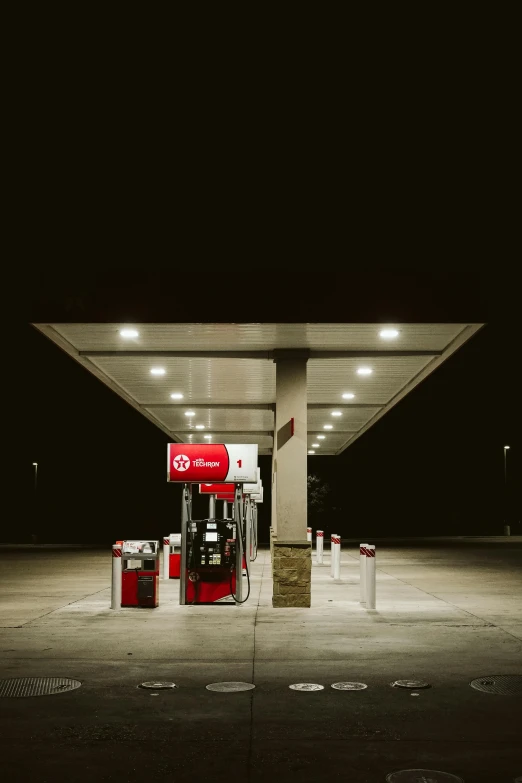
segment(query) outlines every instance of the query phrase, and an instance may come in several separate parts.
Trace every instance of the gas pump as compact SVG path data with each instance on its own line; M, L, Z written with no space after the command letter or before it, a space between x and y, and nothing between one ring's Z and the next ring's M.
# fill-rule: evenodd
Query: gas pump
M169 539L169 578L180 578L181 558L181 534L175 534L171 533Z
M133 606L154 608L159 605L159 541L141 541L129 540L122 543L122 591L121 606Z
M237 484L234 498L233 519L213 519L191 520L191 485L185 484L183 493L180 604L200 604L217 603L234 604L243 603L249 598L250 586L248 567L246 571L248 586L247 596L243 600L241 578L244 546L243 502L241 484Z
M235 524L229 520L214 519L190 520L188 524L187 549L186 558L187 565L186 574L186 604L228 603L235 603L234 598L236 591L236 541Z

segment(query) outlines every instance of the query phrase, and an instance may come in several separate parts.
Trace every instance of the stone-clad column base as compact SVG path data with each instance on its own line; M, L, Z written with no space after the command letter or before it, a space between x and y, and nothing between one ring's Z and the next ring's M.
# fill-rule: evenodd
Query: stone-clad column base
M273 607L302 607L309 608L311 604L311 542L305 541L286 541L273 539L273 596L272 603Z

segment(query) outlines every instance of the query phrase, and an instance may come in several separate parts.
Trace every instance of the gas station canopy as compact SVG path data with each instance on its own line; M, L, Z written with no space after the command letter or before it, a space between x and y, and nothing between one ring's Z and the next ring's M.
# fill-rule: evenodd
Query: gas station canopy
M406 324L350 323L37 323L33 325L178 443L257 443L260 455L273 453L276 392L276 360L290 356L307 357L308 450L317 455L336 455L343 451L483 326L476 323L410 323Z

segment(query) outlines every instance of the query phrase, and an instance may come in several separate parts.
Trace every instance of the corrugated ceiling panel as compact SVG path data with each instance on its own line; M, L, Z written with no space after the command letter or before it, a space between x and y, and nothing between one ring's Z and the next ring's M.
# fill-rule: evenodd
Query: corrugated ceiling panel
M185 411L191 411L190 406L168 406L151 408L151 413L165 424L172 431L195 429L196 425L204 425L206 429L210 431L214 430L222 432L229 430L235 431L244 430L274 430L274 413L270 410L242 409L198 408L194 410L195 416L191 417L185 416Z
M53 328L79 350L271 350L278 348L341 349L354 350L443 350L463 328L460 324L306 324L212 324L192 323L181 324L52 324ZM400 334L395 340L383 340L379 335L380 329L385 326L398 328ZM123 339L119 333L121 328L130 326L138 330L139 338Z
M313 448L313 443L319 443L319 447L316 448L316 452L319 453L323 451L335 452L344 445L351 436L350 433L329 432L325 433L322 432L318 434L324 434L326 438L318 440L316 436L318 433L308 432L307 442L308 448Z
M322 409L308 409L308 430L314 430L321 431L324 425L333 425L333 431L338 431L347 430L351 431L359 429L374 416L378 409L374 408L354 408L331 405ZM332 411L341 411L343 416L335 417L331 415Z
M109 376L141 404L170 403L170 393L184 393L184 402L197 404L208 403L272 403L275 397L275 364L269 361L245 359L164 358L158 360L136 357L117 357L101 358L90 360ZM154 376L149 372L153 366L165 368L165 376Z
M247 433L241 434L234 434L233 439L225 432L212 433L212 441L204 440L204 433L197 432L192 435L180 434L179 438L182 442L191 443L206 443L210 442L215 443L257 443L260 449L271 450L273 446L273 438L270 436L252 436Z
M356 394L353 403L374 403L385 404L408 382L430 362L430 357L380 357L363 361L356 359L343 359L309 360L307 372L308 403L324 403L333 405L343 402L342 394L348 392ZM373 372L368 376L358 376L357 369L362 366L371 368Z

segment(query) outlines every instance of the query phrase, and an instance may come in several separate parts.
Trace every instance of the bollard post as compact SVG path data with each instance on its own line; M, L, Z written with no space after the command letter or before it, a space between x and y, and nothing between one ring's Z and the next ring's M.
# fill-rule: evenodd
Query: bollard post
M360 546L360 603L366 603L366 547L369 546L365 543L361 543Z
M330 575L333 579L334 575L334 538L337 534L331 534L330 558Z
M170 576L170 537L163 537L163 580L169 580Z
M323 565L323 553L324 535L324 531L320 530L316 530L316 561L318 565Z
M376 558L375 545L367 545L366 550L367 554L366 559L366 610L375 610L376 606Z
M334 580L339 582L340 578L340 571L341 549L341 538L339 534L334 537Z
M307 541L311 542L312 540L312 529L311 527L307 527Z
M112 546L112 572L111 595L111 609L121 609L122 585L122 546L117 544Z

